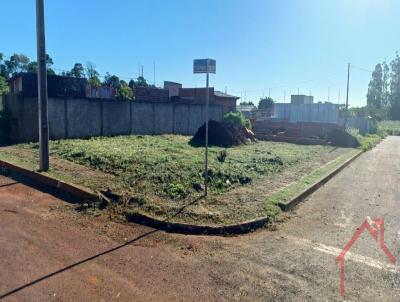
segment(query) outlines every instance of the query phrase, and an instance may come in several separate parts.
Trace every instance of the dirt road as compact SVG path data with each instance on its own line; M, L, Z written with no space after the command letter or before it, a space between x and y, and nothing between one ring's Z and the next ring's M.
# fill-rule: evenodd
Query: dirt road
M389 137L373 150L363 155L314 194L291 214L280 216L280 221L266 229L240 237L212 237L169 234L137 225L127 225L114 222L105 213L82 214L75 211L72 205L6 177L0 177L0 295L6 301L214 301L234 300L243 301L341 301L339 294L339 268L334 259L366 218L383 217L385 222L385 242L395 257L400 259L400 137ZM375 240L367 233L360 238L346 257L345 272L346 301L400 301L400 260L391 264Z

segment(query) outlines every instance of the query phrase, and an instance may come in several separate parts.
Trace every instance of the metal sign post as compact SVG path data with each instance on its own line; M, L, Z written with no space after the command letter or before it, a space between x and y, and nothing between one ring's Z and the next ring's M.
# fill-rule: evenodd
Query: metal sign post
M46 56L45 43L44 11L44 0L36 0L37 41L37 45L38 79L38 100L39 122L39 141L40 171L47 171L49 168L49 153L48 142L49 138L48 115L48 105L47 82Z
M206 73L206 95L205 118L205 154L204 173L205 196L207 199L208 191L208 133L209 111L209 73L216 73L216 61L212 59L200 59L198 60L194 60L194 73Z

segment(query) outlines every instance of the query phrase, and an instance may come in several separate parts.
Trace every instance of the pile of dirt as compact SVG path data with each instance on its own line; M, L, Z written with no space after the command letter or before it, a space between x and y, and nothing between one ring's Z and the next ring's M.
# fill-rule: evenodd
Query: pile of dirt
M231 123L225 122L220 122L213 120L209 120L209 145L213 146L228 147L244 144L251 142L256 142L256 139L252 131L241 126L236 126ZM191 140L190 143L195 146L205 146L205 122L198 130Z
M328 134L328 140L332 145L340 147L347 147L356 148L360 146L359 140L347 132L343 129L335 128Z

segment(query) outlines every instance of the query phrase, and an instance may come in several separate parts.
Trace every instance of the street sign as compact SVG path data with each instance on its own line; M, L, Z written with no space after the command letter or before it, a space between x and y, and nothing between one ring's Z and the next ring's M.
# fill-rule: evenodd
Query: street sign
M193 69L195 74L198 73L211 73L215 74L216 72L216 60L212 59L196 59L195 61L194 59Z
M209 112L208 114L209 106L209 101L210 97L209 92L209 73L216 73L216 60L212 59L194 59L193 69L195 74L200 73L206 73L206 91L205 114L205 131L205 163L204 167L205 189L205 198L207 198L208 192L208 134Z

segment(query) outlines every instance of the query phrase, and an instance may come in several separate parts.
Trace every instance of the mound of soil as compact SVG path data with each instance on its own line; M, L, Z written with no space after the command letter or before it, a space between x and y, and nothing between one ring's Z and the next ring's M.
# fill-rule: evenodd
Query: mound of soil
M336 128L331 131L328 135L328 139L331 144L335 146L342 147L348 147L355 148L360 146L360 144L358 140L343 129Z
M252 131L243 127L236 126L231 123L225 122L220 122L213 120L209 120L209 145L213 146L228 147L244 144L251 142L256 142L256 139ZM191 140L190 143L195 146L205 146L205 122L198 130Z

